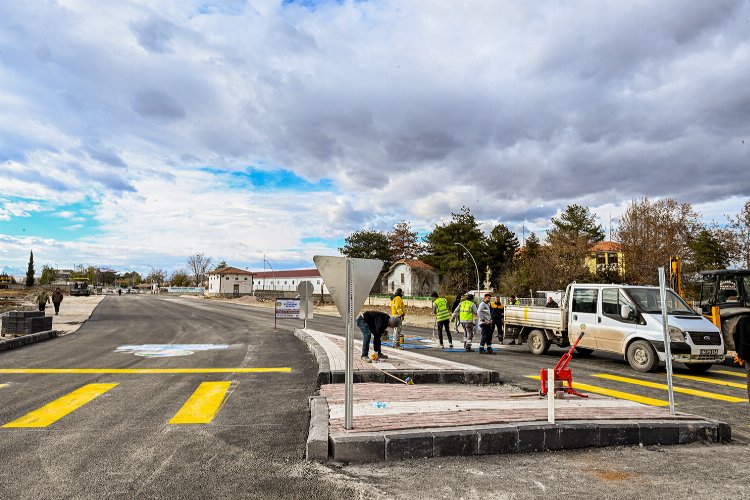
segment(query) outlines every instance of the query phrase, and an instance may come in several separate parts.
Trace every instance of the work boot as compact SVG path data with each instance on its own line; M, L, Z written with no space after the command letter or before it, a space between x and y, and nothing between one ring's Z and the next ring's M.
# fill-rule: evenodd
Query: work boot
M439 344L439 348L442 349L446 348L445 347L444 344L440 343L442 344Z
M472 347L469 345L468 344L465 348L466 352L470 352L472 351Z
M494 350L490 347L487 348L487 353L490 354L495 354Z
M485 349L484 348L480 346L478 351L481 355L481 353L485 353Z
M381 352L379 353L378 354L378 358L381 359L388 359L389 357Z
M361 358L362 362L367 363L371 363L371 361L369 357L367 356L362 356Z
M455 348L454 347L453 344L450 344L449 347L451 349Z

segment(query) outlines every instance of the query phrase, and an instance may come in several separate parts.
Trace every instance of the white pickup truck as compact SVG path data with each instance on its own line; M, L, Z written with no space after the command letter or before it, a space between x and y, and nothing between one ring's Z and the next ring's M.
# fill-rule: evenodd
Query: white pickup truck
M612 352L624 356L634 370L645 372L655 371L661 361L665 361L660 292L659 287L603 284L584 284L574 283L567 287L559 308L509 305L505 307L504 335L515 336L528 343L529 351L537 355L545 353L551 344L569 346L582 331L586 333L576 349L579 353L589 354L595 350ZM672 290L667 289L667 304L670 346L674 361L683 362L691 371L702 372L723 361L726 349L719 329L692 308Z

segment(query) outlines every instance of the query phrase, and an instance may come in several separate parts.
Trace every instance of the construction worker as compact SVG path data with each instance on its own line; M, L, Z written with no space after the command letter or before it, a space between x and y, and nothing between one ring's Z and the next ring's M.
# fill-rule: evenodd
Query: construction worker
M378 359L388 359L387 355L382 354L381 349L381 335L385 332L387 328L393 328L400 325L401 321L399 317L393 316L388 316L386 313L378 311L366 311L356 318L357 325L362 333L363 341L361 352L361 358L363 362L371 362L369 355L369 346L371 337L373 342L373 347Z
M437 293L433 292L431 295L433 299L433 313L436 317L436 323L439 336L439 347L444 350L443 333L443 329L445 330L449 343L449 348L453 349L452 338L450 328L450 324L451 312L448 308L447 300L443 297L439 297Z
M498 334L498 341L501 345L503 341L503 330L504 310L504 306L501 298L499 294L495 297L495 301L490 304L492 321L493 323L492 332L493 334L496 327Z
M450 309L450 311L455 311L457 307L458 307L462 300L462 295L459 291L459 293L457 293ZM457 317L455 320L455 326L457 332L460 324L460 321Z
M477 310L477 314L479 319L481 333L481 337L479 349L479 353L484 353L486 348L486 352L490 354L495 354L491 346L492 342L492 335L493 331L490 302L491 298L491 293L486 293Z
M38 308L39 311L44 312L46 308L46 304L51 302L51 300L49 294L44 290L43 290L38 294L37 298Z
M474 317L477 313L477 308L473 301L474 297L472 293L468 293L465 298L453 312L452 317L454 318L458 318L464 330L464 347L467 352L471 352L472 348L471 344L473 339L475 324Z
M54 306L55 311L55 315L58 315L60 306L64 296L62 290L58 287L57 287L52 294L52 295L51 299Z
M401 318L401 324L394 328L393 329L393 348L402 349L401 342L402 326L405 315L405 309L403 299L403 290L399 287L391 298L391 316L397 316Z
M520 301L518 300L517 299L515 295L511 295L508 302L508 305L520 305Z

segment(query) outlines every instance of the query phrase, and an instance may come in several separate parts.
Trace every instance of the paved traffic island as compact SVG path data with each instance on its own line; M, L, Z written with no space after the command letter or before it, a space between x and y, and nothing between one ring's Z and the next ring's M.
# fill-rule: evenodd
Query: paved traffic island
M338 383L321 386L320 396L311 398L311 423L307 446L307 460L352 462L545 451L628 445L670 445L697 442L726 442L732 439L729 424L679 412L672 417L666 409L595 395L585 399L572 397L555 400L555 424L548 423L547 399L521 392L518 388L506 385L486 386L454 385L404 385L361 383L354 385L353 412L353 430L344 429L344 386Z
M354 383L399 383L408 378L416 384L435 383L481 384L500 383L499 372L470 365L427 356L411 350L401 350L383 346L381 351L389 357L372 363L361 361L361 338L354 338L353 357ZM294 334L306 344L314 355L318 364L318 384L343 384L345 380L345 337L307 329L297 329Z

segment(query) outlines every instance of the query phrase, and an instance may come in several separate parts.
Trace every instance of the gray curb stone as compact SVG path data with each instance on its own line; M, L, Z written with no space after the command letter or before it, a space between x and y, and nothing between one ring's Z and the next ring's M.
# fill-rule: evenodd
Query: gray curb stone
M321 396L313 396L309 398L310 410L310 423L308 436L306 444L306 459L309 461L327 461L329 456L329 442L328 438L329 422L329 410L326 398Z
M500 375L498 371L480 369L474 370L451 370L428 369L424 370L388 370L389 373L403 380L407 377L411 377L415 384L496 384L501 383ZM345 372L339 370L331 371L328 356L324 349L316 342L314 338L302 329L295 329L294 335L305 343L314 356L318 365L317 385L330 384L343 384L345 380ZM401 383L377 370L354 371L354 383Z
M58 333L54 330L50 330L7 339L0 340L0 351L8 350L18 348L27 345L40 342L58 337Z
M444 456L461 456L566 450L594 447L646 445L671 445L695 442L723 442L731 437L731 429L728 424L716 421L695 419L678 421L567 421L557 424L534 422L441 429L370 433L330 436L329 441L330 456L333 460L343 462L361 462Z

